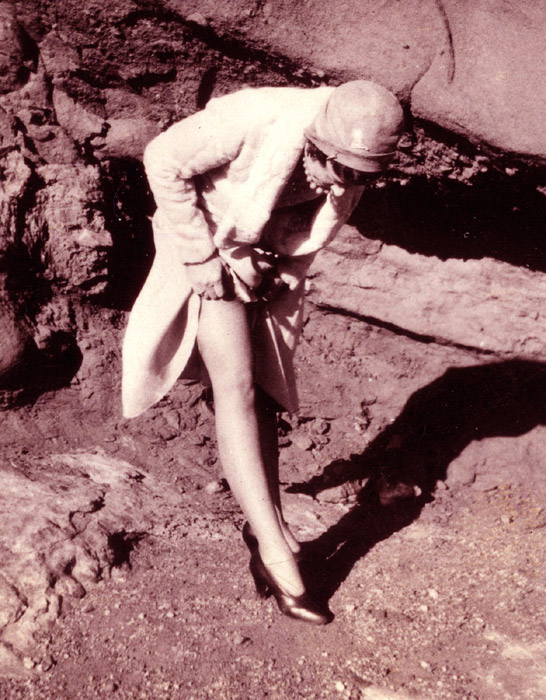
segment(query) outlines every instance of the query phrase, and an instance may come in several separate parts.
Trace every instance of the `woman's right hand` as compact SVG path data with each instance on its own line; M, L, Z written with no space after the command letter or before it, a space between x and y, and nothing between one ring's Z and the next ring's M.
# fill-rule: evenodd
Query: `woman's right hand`
M195 293L201 297L206 299L215 300L224 298L226 291L223 279L224 273L221 256L217 255L212 258L201 263L187 264L185 267L188 279Z

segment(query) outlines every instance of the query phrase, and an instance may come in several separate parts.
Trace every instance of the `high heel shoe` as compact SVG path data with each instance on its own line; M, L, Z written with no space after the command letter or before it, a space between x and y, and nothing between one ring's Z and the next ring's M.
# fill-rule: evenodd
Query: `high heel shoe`
M280 610L286 616L316 625L324 625L332 621L334 617L327 605L317 600L306 592L298 596L287 593L278 583L262 561L258 551L251 556L250 565L250 571L253 577L258 595L264 599L272 595L275 599Z

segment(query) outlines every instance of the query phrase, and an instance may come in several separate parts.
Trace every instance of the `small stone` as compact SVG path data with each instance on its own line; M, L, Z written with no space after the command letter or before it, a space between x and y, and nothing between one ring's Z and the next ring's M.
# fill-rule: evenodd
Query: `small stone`
M31 658L27 656L28 657L24 657L23 661L23 665L26 669L30 670L34 668L36 664L35 663Z
M511 517L509 515L505 514L503 515L502 515L500 519L503 524L507 525L511 523L512 521Z
M212 495L221 493L225 491L225 487L222 480L215 480L210 482L206 485L204 489L207 494Z
M351 613L356 609L356 605L354 604L347 604L345 607L346 612Z
M317 420L314 426L318 434L325 435L330 429L330 424L327 420L318 419Z
M123 569L122 568L114 567L111 571L110 577L111 575L112 580L118 583L125 583L126 581L126 577Z
M434 589L430 589L428 590L428 594L433 600L437 601L439 599L439 595L437 591Z
M307 435L303 434L297 434L292 437L292 443L300 449L300 450L305 451L311 450L313 448L314 444L313 440Z
M187 22L191 22L203 27L207 27L209 23L205 16L200 13L196 12L197 13L193 13L187 17Z
M423 660L420 663L421 668L428 671L431 669L431 665L427 662Z
M419 611L424 613L428 612L428 606L423 604L419 606Z
M327 435L318 435L314 438L314 442L319 446L323 446L327 444L329 444L330 440Z
M339 680L337 682L336 680L335 686L336 690L341 693L342 692L345 690L345 686L343 682Z
M54 665L54 661L52 657L48 655L46 657L45 656L37 667L37 671L41 673L47 672L48 671L52 669Z

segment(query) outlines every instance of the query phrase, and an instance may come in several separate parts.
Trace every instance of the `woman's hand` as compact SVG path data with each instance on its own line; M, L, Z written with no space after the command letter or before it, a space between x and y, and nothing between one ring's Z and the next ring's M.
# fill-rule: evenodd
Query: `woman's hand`
M195 293L201 297L206 299L215 300L224 298L226 291L223 279L224 273L222 260L219 255L215 255L214 257L201 263L189 264L185 266L189 281Z

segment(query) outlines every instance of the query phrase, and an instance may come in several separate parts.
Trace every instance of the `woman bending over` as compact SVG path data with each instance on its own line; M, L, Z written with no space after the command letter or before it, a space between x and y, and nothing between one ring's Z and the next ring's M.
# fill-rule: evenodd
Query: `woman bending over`
M190 356L198 355L203 378L212 384L219 454L228 483L246 518L243 536L251 552L250 566L259 594L273 594L283 614L320 625L333 619L328 607L307 594L298 566L299 545L283 517L279 490L276 410L297 411L293 358L302 323L304 282L308 268L317 252L332 240L355 207L367 183L388 167L403 129L402 109L395 96L379 85L359 79L334 88L251 88L211 100L205 109L170 127L147 146L143 162L158 207L152 221L156 254L152 268L131 313L123 347L123 415L135 417L165 395L188 367Z

